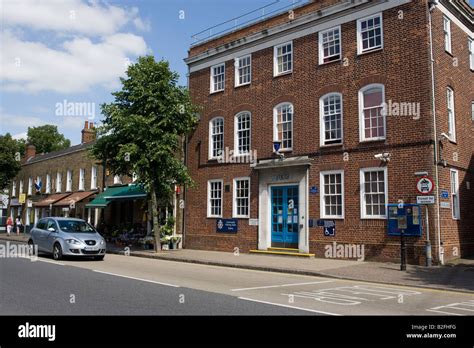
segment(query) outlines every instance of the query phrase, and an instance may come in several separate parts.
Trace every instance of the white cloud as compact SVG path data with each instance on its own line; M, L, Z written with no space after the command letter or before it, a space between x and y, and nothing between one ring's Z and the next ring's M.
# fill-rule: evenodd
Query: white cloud
M123 76L129 62L138 56L147 53L147 45L142 37L132 33L122 32L127 23L139 30L149 30L151 24L140 17L138 8L114 5L98 0L1 0L2 4L2 24L4 28L0 35L2 46L0 54L0 72L1 88L5 91L25 93L35 93L43 91L51 91L63 94L89 91L93 86L102 86L108 89L119 88L119 77ZM49 33L53 33L53 39L48 41Z
M124 8L97 1L93 1L86 3L79 0L4 0L2 3L2 20L6 26L23 26L38 30L56 31L89 35L109 35L116 32L125 25L130 22L134 24L137 29L142 30L147 30L147 25L140 19L137 7L128 8Z
M106 36L96 43L87 38L74 38L63 43L62 49L53 49L40 42L23 41L10 32L6 31L1 34L0 38L3 43L3 48L0 54L0 77L4 89L9 91L26 92L52 91L65 94L69 93L82 92L89 90L92 86L101 85L108 88L118 86L118 77L123 75L126 69L127 63L130 59L128 55L138 56L146 53L147 47L142 37L128 33L119 33Z
M27 138L27 132L24 132L20 133L13 135L12 136L13 139L18 140L22 139L26 140Z

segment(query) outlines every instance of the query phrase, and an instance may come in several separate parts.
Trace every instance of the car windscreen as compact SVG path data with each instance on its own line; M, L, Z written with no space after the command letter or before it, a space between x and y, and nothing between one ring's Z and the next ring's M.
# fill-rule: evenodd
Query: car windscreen
M95 230L87 223L83 221L67 220L59 220L58 223L61 230L66 232L73 233L95 233Z

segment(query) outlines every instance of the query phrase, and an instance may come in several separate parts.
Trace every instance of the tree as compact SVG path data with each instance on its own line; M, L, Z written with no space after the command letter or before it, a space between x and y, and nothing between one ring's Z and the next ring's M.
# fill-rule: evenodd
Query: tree
M143 184L149 194L152 204L152 215L155 240L155 249L159 250L160 240L158 210L171 204L175 185L188 185L193 183L180 156L184 137L193 130L197 122L197 107L192 104L188 91L184 87L178 86L178 74L170 70L168 62L162 61L156 62L153 56L139 57L137 63L128 67L125 78L121 78L122 89L111 94L116 98L112 103L100 105L104 118L103 125L97 129L99 138L91 149L92 156L99 160L105 161L113 174L130 175L135 174L138 182Z
M28 127L27 138L27 143L35 145L37 153L46 153L54 151L61 150L67 148L71 146L70 140L65 138L64 135L58 132L57 126L51 125L42 125L44 126L32 127Z
M4 134L6 135L0 135L0 190L4 190L6 188L10 185L12 179L17 175L21 168L21 161L22 153L24 153L24 141L18 140L13 139L9 133Z

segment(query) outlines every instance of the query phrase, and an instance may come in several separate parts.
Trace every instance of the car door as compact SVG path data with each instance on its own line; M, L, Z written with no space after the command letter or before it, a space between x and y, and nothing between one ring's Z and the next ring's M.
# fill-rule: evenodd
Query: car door
M54 241L55 241L58 235L59 231L59 229L55 220L50 218L49 220L48 218L47 225L45 231L44 247L47 252L52 252L53 248ZM50 231L51 228L55 229L53 230L55 231Z
M44 243L45 233L44 229L46 228L47 223L47 219L42 219L41 218L31 232L31 236L33 240L34 244L36 244L38 248L38 250L43 250L44 248Z

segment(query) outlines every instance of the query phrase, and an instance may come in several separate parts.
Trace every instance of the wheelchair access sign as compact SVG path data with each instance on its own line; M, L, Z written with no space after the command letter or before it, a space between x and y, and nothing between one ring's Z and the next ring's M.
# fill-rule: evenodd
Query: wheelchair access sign
M324 229L324 236L330 237L334 237L336 228L335 227L335 220L317 220L317 224L318 226L322 226Z

